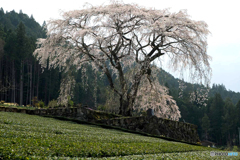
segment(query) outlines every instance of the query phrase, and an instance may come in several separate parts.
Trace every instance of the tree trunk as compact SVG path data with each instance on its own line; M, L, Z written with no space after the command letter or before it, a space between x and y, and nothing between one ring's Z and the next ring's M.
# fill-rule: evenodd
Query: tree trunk
M30 64L30 90L29 95L30 93L29 98L29 103L31 106L32 94L32 61Z
M27 64L27 76L28 74L27 79L28 79L27 84L27 90L26 101L26 105L28 105L28 100L29 96L28 98L29 90L29 82L30 84L29 79L30 79L29 72L30 71L29 64Z
M120 105L119 112L120 110L119 114L121 115L128 116L132 116L133 110L133 104L134 104L137 93L138 87L140 83L141 78L140 78L136 81L135 82L132 89L133 92L131 93L132 92L127 93L127 97L126 95L125 97L121 95L120 98Z
M5 97L4 101L7 102L8 92L8 90L6 89L8 86L8 80L9 82L8 78L10 74L9 73L8 67L9 68L8 64L9 66L8 61L6 61L6 65L5 72L6 76L5 74L5 81L4 79L5 84L3 83L4 84L3 88L4 86L6 90L4 91Z
M23 103L23 71L24 69L23 60L21 60L21 64L20 75L20 105L24 104Z
M140 84L142 76L146 73L146 71L143 65L141 68L142 69L138 71L134 77L134 81L133 84L130 89L130 92L126 90L127 93L122 92L124 93L121 95L120 96L120 106L119 110L120 110L119 114L121 115L128 116L132 116L133 110L133 105L135 101L137 94L138 88ZM123 97L124 94L127 94L126 98Z
M39 97L39 75L40 77L39 72L39 65L37 63L37 71L38 69L37 74L37 88L36 93L37 91L36 95L38 99Z
M47 103L48 92L47 94L48 89L47 91L48 85L47 86L48 82L48 77L49 76L45 76L45 80L44 89L44 94L45 92L44 97L44 103L47 104ZM47 73L45 74L47 75Z
M34 97L35 96L35 88L36 88L36 83L35 82L36 81L36 74L37 72L36 71L38 70L36 69L36 65L38 65L36 64L36 61L34 61L34 69L33 69L33 88L32 88L32 97ZM31 102L33 102L31 101ZM32 99L31 99L32 100Z
M2 87L1 89L2 85L2 72L3 74L2 70L3 66L2 68L3 64L2 61L3 63L1 56L0 58L0 90L1 92ZM0 102L2 99L2 93L0 92Z
M14 104L16 100L15 99L16 96L15 91L16 91L15 88L15 72L14 59L12 62L12 88L11 86L12 90L12 98L11 100Z
M49 81L48 92L48 104L50 101L51 92L50 94L51 89L50 91L51 85L51 71L50 73L49 79L50 83ZM47 103L46 102L46 104L47 104Z
M120 110L119 114L121 115L128 116L132 116L133 108L133 101L128 98L126 99L123 98L123 96L120 96L120 105L119 112Z

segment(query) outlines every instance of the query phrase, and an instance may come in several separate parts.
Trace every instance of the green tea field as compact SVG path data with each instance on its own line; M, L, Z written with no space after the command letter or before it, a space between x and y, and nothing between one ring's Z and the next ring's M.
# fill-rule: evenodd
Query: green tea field
M125 132L113 129L106 129L93 125L80 124L69 121L65 121L49 118L18 113L0 112L0 160L4 159L86 159L163 159L222 159L220 158L229 159L240 159L240 153L236 156L218 156L210 157L210 151L223 152L223 151L211 148L186 144L184 143L168 141L163 139L139 135Z

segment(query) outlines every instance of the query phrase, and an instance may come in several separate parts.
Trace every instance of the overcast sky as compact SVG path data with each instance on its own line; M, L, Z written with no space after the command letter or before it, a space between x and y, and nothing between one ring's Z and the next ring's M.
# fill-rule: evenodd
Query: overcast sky
M239 1L237 0L219 0L217 1L205 0L138 0L123 0L124 3L136 3L147 8L152 7L159 9L170 8L174 13L182 9L186 9L193 20L203 20L208 24L211 34L208 38L208 54L213 57L211 63L212 71L212 83L220 84L224 84L228 90L231 90L236 92L240 92L240 37L240 21L239 14L240 16ZM44 20L55 19L60 17L59 14L63 11L81 9L86 2L95 5L106 4L110 1L104 0L43 0L39 1L29 0L1 0L0 6L6 11L10 11L14 9L17 13L21 8L24 14L32 15L41 26Z

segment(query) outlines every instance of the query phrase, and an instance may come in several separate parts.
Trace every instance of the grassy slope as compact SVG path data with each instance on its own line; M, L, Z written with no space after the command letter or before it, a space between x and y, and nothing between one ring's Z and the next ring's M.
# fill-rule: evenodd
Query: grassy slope
M63 157L109 157L104 159L160 159L164 158L175 159L210 159L210 152L214 149L205 147L197 146L176 142L172 142L158 138L148 137L130 133L123 132L111 129L104 129L97 126L77 124L73 122L56 120L56 119L17 113L0 112L0 159L9 159L67 159ZM235 158L240 160L240 155L236 157L227 157L231 159ZM216 157L214 158L218 159L221 157Z

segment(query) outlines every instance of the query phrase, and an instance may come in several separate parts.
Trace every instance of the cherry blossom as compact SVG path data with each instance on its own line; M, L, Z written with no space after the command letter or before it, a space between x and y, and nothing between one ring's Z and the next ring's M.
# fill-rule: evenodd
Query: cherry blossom
M74 65L76 69L81 69L90 64L94 70L103 72L108 79L111 90L115 92L119 98L119 113L127 116L131 115L136 103L140 108L146 104L138 104L137 99L143 94L144 90L151 95L149 100L149 104L154 105L156 109L159 108L159 114L164 115L168 115L173 114L172 119L178 119L180 114L173 100L168 96L165 88L156 82L152 74L152 63L164 56L168 56L174 70L178 71L179 68L188 69L190 74L191 78L206 84L210 82L211 68L209 62L211 58L207 53L207 37L210 32L206 23L202 21L195 21L191 19L186 10L182 10L173 14L167 9L160 10L141 7L136 4L125 4L121 2L112 1L109 5L94 6L88 5L83 9L64 12L61 19L50 20L47 25L48 33L47 39L38 39L39 48L35 49L34 56L35 54L44 68L49 58L50 67L55 68L59 65L62 70L69 70L69 65ZM135 69L128 74L124 74L126 69L132 69L135 65ZM154 92L162 100L154 102L156 99ZM117 77L118 80L117 85L112 77ZM145 87L151 85L150 89ZM66 84L60 87L67 87Z

